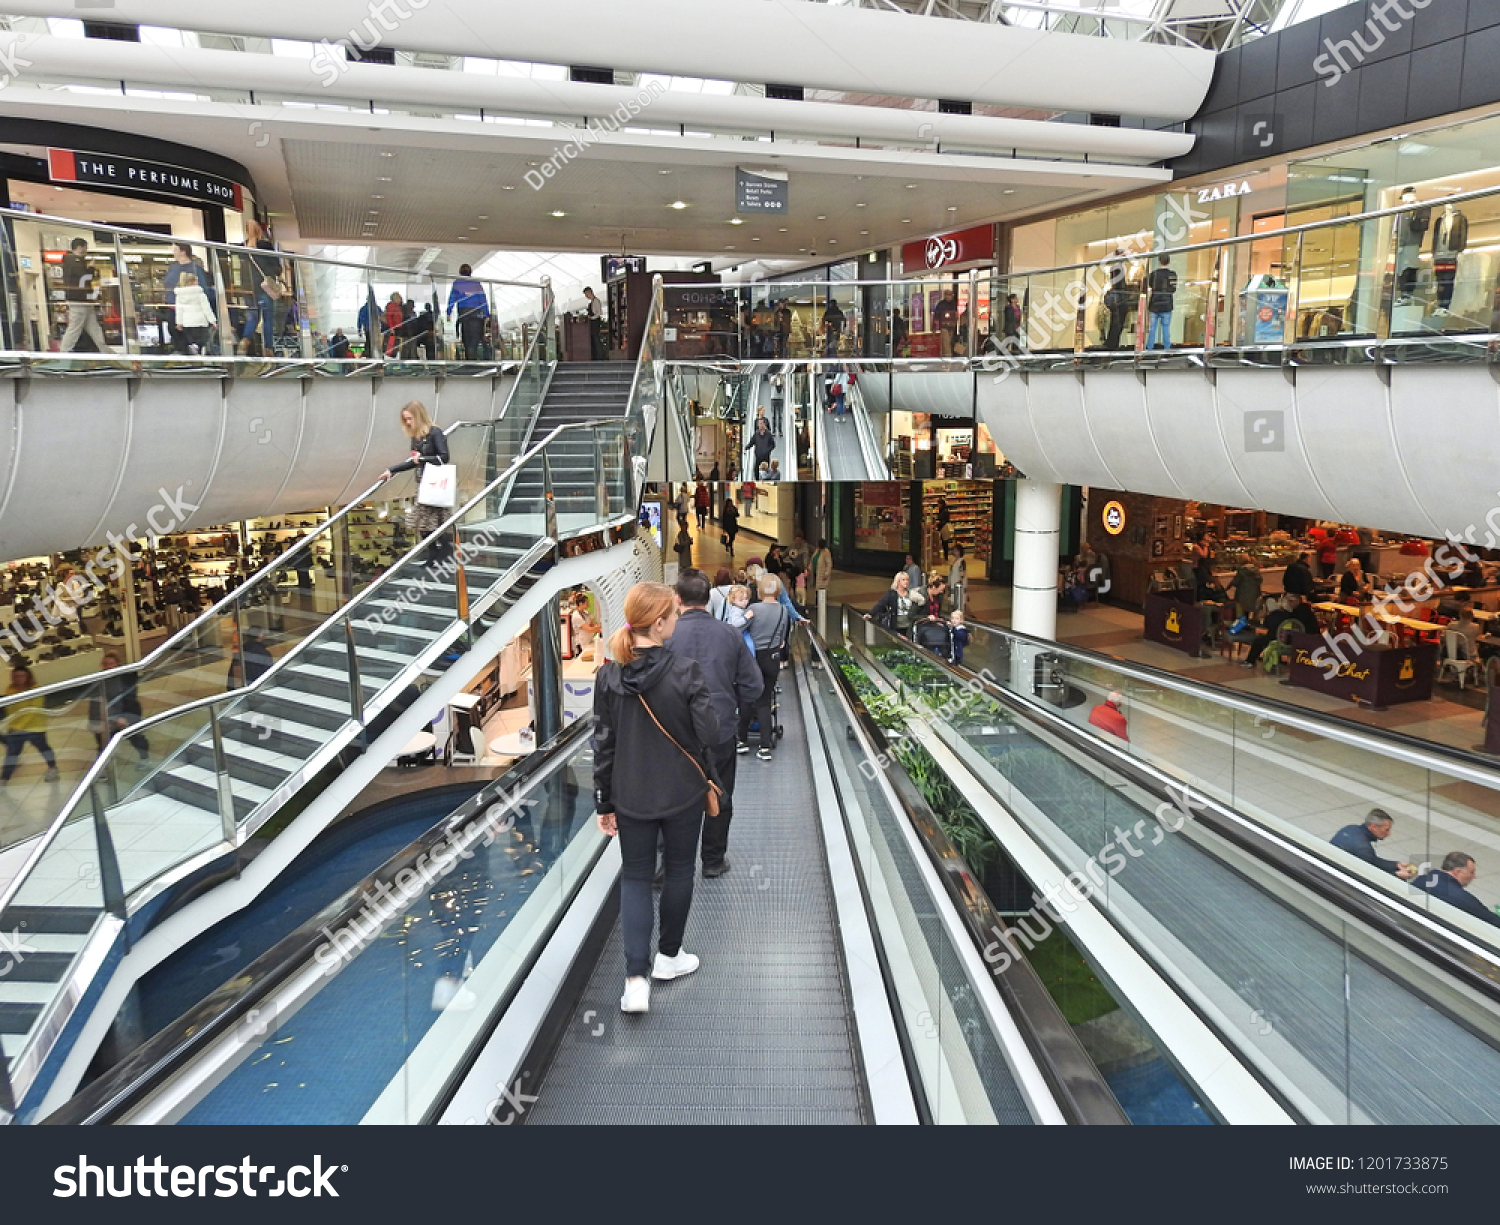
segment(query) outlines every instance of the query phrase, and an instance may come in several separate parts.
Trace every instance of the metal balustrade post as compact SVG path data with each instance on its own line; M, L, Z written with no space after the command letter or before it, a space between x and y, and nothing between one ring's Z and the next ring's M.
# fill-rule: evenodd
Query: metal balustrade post
M1283 334L1283 345L1281 357L1281 365L1290 365L1296 337L1297 316L1299 307L1302 266L1304 232L1298 231L1296 238L1295 254L1292 261L1293 276L1287 279L1288 295Z
M360 738L361 744L367 744L367 732L361 679L358 662L358 655L351 618L346 614L343 619L346 642L346 651L349 670L351 717L361 728Z
M103 910L124 922L127 916L126 899L119 864L107 820L105 806L102 802L96 784L90 786L90 798L96 845L99 860L98 864Z
M210 706L209 711L214 767L217 778L217 797L221 822L221 831L225 840L234 846L237 840L237 821L233 802L232 781L228 771L217 707Z
M123 247L120 237L117 233L113 238L116 266L116 276L120 297L121 336L120 352L127 355L132 352L131 341L135 333L137 316L128 271L125 263ZM102 293L97 307L89 307L100 311L100 326L102 332L104 299ZM139 349L138 339L135 348Z

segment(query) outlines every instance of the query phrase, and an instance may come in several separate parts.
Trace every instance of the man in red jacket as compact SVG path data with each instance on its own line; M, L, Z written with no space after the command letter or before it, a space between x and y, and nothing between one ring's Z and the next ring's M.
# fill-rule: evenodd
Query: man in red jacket
M1126 719L1120 709L1122 695L1117 691L1111 691L1104 702L1095 706L1089 716L1088 723L1117 736L1123 740L1129 741Z

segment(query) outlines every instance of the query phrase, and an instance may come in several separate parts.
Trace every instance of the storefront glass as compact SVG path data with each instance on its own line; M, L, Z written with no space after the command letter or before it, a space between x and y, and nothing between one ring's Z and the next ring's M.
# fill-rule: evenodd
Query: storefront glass
M867 482L854 485L854 546L857 551L900 554L908 552L911 547L907 505L907 486L899 482Z

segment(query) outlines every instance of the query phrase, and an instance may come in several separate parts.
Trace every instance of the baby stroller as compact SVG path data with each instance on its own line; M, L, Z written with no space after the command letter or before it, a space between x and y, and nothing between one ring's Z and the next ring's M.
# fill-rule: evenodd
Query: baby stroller
M917 646L930 651L947 662L951 662L953 658L953 637L951 624L943 621L923 620L913 628L913 640Z

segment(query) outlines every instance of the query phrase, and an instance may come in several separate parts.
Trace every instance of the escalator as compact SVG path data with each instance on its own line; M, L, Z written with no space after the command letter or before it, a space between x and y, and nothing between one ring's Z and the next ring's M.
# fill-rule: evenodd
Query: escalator
M845 611L841 633L853 665L877 689L896 736L920 749L966 799L960 832L988 862L983 879L1017 937L995 951L1047 942L1055 929L1080 951L1093 974L1130 1000L1141 1020L1200 1090L1219 1056L1201 1059L1198 1038L1211 1033L1295 1120L1342 1123L1493 1123L1500 1117L1500 964L1491 928L1312 837L1316 807L1352 758L1330 753L1312 734L1353 752L1357 735L1301 711L1227 695L1091 653L978 625L958 669ZM1416 798L1431 804L1433 830L1448 830L1455 801L1434 788L1465 763L1428 754L1420 790L1411 769L1424 749L1372 739L1364 751L1385 761L1362 775L1402 822ZM1090 707L1110 692L1127 695L1129 742L1087 723ZM1370 802L1344 795L1333 818L1345 823ZM1321 762L1325 778L1315 787L1297 767L1307 757ZM1478 771L1469 769L1463 798L1474 805Z
M842 419L822 410L827 403L826 385L827 376L819 371L808 376L813 405L812 418L812 442L817 461L817 478L821 481L880 481L892 479L889 468L881 456L881 450L865 406L860 379L846 393L846 412Z
M290 605L276 579L298 567L289 556L246 585L249 597L212 610L134 674L161 678L161 710L126 730L89 767L0 894L0 928L36 933L40 944L27 947L25 971L0 982L0 1108L31 1119L75 1085L132 980L192 935L192 921L213 922L254 895L487 662L565 587L640 566L633 523L640 488L630 438L650 440L635 379L621 419L558 424L528 444L549 373L535 349L503 419L488 430L474 466L460 467L459 504L439 529L353 588L354 568L345 569L344 599L327 612ZM225 629L231 629L241 686L222 694ZM252 837L270 845L250 861L244 849ZM276 638L273 643L252 647L262 627ZM169 700L175 685L187 686L181 703ZM71 705L87 711L88 687Z
M772 764L747 758L737 780L730 874L697 884L687 943L704 958L697 974L655 987L648 1015L619 1013L623 965L616 919L619 853L593 822L587 720L542 747L53 1113L46 1122L639 1124L644 1123L1123 1123L1129 1120L1025 963L998 983L987 971L977 934L989 916L921 802L859 767L878 751L841 678L816 640L798 639L794 664L783 672L779 719L786 731Z

